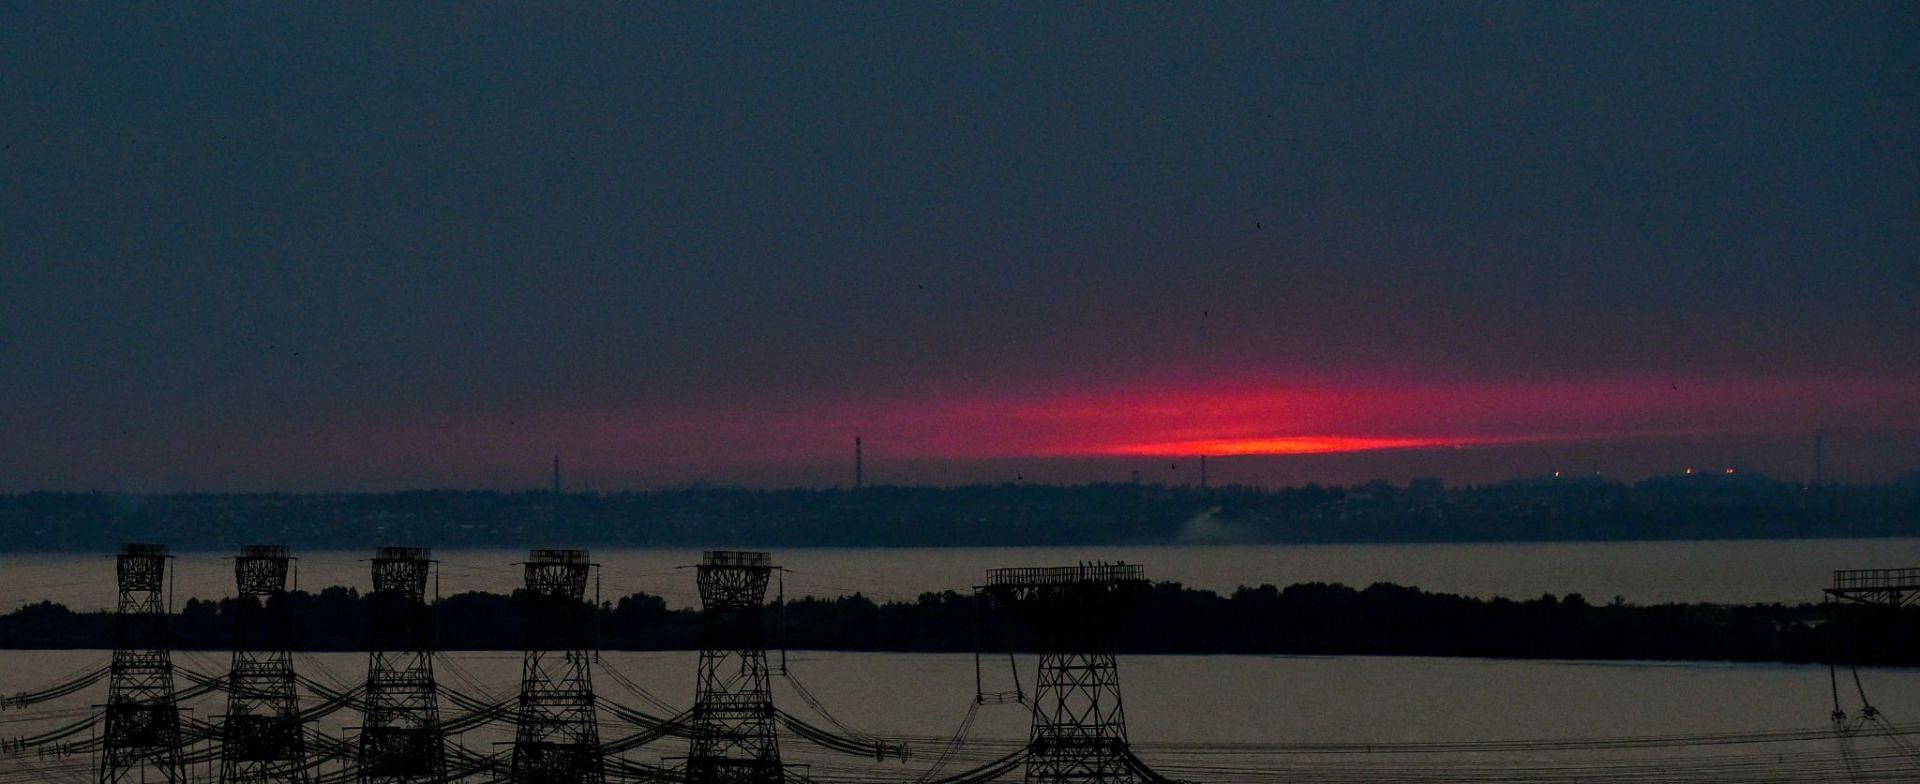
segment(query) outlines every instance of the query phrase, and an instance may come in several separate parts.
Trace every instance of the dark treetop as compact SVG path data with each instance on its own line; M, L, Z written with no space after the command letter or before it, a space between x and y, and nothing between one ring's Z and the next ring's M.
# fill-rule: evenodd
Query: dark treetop
M1819 662L1837 656L1863 663L1920 665L1920 608L1894 611L1871 607L1677 604L1641 606L1615 601L1598 606L1577 595L1482 600L1381 583L1362 589L1320 583L1238 589L1228 596L1162 582L1116 637L1119 651L1131 653L1353 654L1546 658ZM970 594L927 593L912 601L880 604L862 596L777 602L766 611L771 646L789 648L921 652L968 652L980 644L988 649L1030 650L1034 642L1004 610ZM695 609L672 610L659 598L639 593L597 607L598 643L609 650L699 649L700 615ZM437 603L438 645L446 650L515 650L524 641L524 592L508 596L470 592L444 598ZM77 613L43 602L0 616L0 648L106 648L112 645L112 613ZM309 650L363 650L367 639L368 600L351 589L337 587L286 597L297 620L297 647ZM230 643L235 600L188 600L173 622L177 646L189 649L225 649Z

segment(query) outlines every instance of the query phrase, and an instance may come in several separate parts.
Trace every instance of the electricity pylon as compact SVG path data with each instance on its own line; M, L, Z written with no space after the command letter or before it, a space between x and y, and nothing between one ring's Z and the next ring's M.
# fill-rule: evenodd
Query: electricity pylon
M1152 779L1130 752L1112 637L1125 614L1144 599L1150 589L1142 566L1104 563L1067 567L990 569L984 591L1009 609L1035 632L1041 646L1032 708L1025 780L1030 784L1104 784Z
M228 707L222 723L221 781L230 784L308 782L304 737L291 654L292 620L285 602L291 561L286 546L248 546L234 561L237 590L234 644L228 688Z
M1920 600L1920 568L1835 570L1832 585L1824 591L1831 598L1850 602L1899 608Z
M166 568L170 556L165 545L127 544L115 558L118 595L115 620L115 637L98 780L103 784L149 780L149 771L170 784L187 781L182 759L180 721L170 654L169 613Z
M445 776L445 738L440 724L433 668L433 626L425 599L427 581L434 564L426 547L380 547L372 563L372 618L365 714L357 744L357 780L363 784L396 784L444 780Z
M762 608L773 568L769 554L762 552L708 551L696 571L703 606L701 655L690 729L693 736L685 769L689 784L771 784L783 780L762 622Z
M592 567L585 550L535 549L524 564L528 612L517 726L508 780L517 784L597 784L605 778L599 741L591 676L591 606L584 601L586 584Z

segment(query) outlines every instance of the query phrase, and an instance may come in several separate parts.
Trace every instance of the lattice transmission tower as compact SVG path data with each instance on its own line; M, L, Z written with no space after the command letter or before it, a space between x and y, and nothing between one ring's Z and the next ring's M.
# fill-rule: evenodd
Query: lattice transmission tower
M426 598L427 583L434 564L426 547L380 547L372 561L372 616L365 714L357 745L357 781L367 784L394 784L445 780L446 775L445 738L440 724L433 666L434 630Z
M593 565L584 550L535 549L524 564L528 612L517 723L508 780L520 784L597 784L605 780L590 673L592 606L583 599Z
M170 557L164 544L127 544L116 557L117 599L115 622L115 648L112 656L98 779L103 784L154 779L170 783L187 781L181 750L181 728L170 653L169 616L171 604L165 570Z
M227 711L222 722L221 781L228 783L308 782L306 747L292 660L292 619L286 599L292 560L285 546L248 546L234 561L237 588L234 645L229 679Z
M990 569L984 590L1034 631L1041 645L1032 708L1025 780L1031 784L1096 784L1157 780L1130 751L1113 643L1114 632L1128 612L1144 600L1150 589L1142 566L1123 564L1090 564L1066 567Z
M1834 572L1832 585L1824 591L1827 596L1835 600L1886 607L1899 608L1920 601L1920 568L1840 570Z
M1837 605L1862 605L1897 614L1920 602L1920 568L1838 570L1834 572L1831 586L1825 589L1830 610L1828 627L1840 640L1829 663L1833 698L1832 721L1843 734L1851 734L1871 722L1884 722L1885 718L1868 700L1867 692L1861 683L1857 665L1852 659L1852 648L1846 616L1840 614ZM1842 650L1847 658L1846 664L1852 671L1861 706L1857 715L1850 719L1842 704L1837 671Z
M762 609L773 568L768 552L708 551L696 571L703 606L701 655L690 729L692 737L685 769L689 784L769 784L783 780L762 621Z

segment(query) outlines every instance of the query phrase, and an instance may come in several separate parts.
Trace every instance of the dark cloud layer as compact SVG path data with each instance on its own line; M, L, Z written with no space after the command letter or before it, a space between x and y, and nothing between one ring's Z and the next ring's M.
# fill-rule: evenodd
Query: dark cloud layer
M691 406L758 410L1103 390L1314 376L1481 382L1683 377L1914 381L1920 363L1920 12L1911 4L1336 4L1300 6L589 5L566 7L217 6L111 8L49 3L0 10L0 395L9 436L0 486L89 486L168 469L153 456L184 443L277 442L422 427L509 429L553 410L619 408L670 422ZM306 487L361 482L365 475L322 453L256 475ZM185 481L240 481L273 450L253 450ZM458 483L458 464L422 477ZM137 455L89 465L87 453Z

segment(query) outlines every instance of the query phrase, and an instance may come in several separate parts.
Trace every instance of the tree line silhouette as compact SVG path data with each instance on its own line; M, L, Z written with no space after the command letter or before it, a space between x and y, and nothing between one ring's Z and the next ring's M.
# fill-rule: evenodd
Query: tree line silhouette
M1123 653L1461 656L1493 658L1691 660L1754 662L1821 662L1837 660L1884 665L1920 665L1920 610L1841 605L1756 605L1591 603L1578 594L1518 600L1461 596L1384 583L1361 588L1322 583L1242 588L1227 595L1160 582L1140 610L1115 632L1116 648ZM796 599L770 604L764 616L769 647L860 651L969 652L981 644L990 650L1032 650L1037 642L1000 607L970 593L926 593L911 601L877 603L864 595ZM671 608L658 596L635 594L595 606L599 647L622 650L698 650L700 615L695 609ZM441 598L435 606L438 645L445 650L514 650L522 645L526 609L521 591L513 594L463 593ZM107 611L79 612L44 601L0 616L0 649L71 649L112 647L113 615ZM283 597L298 622L290 631L295 649L322 651L364 650L369 600L351 588L332 587L314 593L296 592ZM175 646L215 651L230 646L236 599L186 601L172 621Z
M1805 486L1742 473L1669 476L1623 484L1592 477L1539 477L1472 487L1398 486L1382 481L1352 486L1204 487L1113 483L1070 486L1023 483L945 487L869 486L856 491L838 488L769 490L698 486L635 492L567 492L417 491L369 494L195 494L31 493L0 495L0 551L96 551L103 541L157 541L182 549L228 549L264 541L301 549L366 547L395 541L475 548L538 546L555 541L594 547L703 546L721 540L738 546L998 546L1180 543L1526 541L1912 536L1920 532L1920 475L1885 485Z

